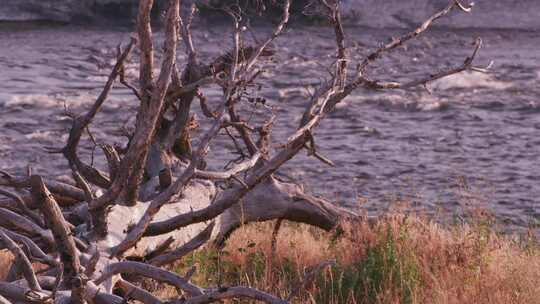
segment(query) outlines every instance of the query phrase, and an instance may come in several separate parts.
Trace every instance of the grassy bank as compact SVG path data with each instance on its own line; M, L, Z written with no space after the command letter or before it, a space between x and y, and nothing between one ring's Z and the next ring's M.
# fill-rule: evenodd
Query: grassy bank
M177 272L184 275L194 264L198 270L193 278L196 283L202 285L249 285L288 298L307 277L313 280L294 297L293 303L523 303L540 303L540 248L532 236L515 239L498 235L483 225L442 228L436 224L416 217L393 216L380 221L374 225L360 224L348 224L342 231L327 233L311 230L303 226L284 224L276 239L275 250L271 249L273 225L269 223L246 226L235 233L221 252L211 249L204 249L185 258L175 266ZM313 275L312 269L325 261L332 260L336 263ZM164 289L162 295L176 292Z
M297 224L283 223L272 248L273 223L267 223L244 226L234 233L223 250L207 248L185 257L172 268L183 276L195 265L197 270L191 280L202 286L217 286L246 285L261 289L286 299L294 292L293 303L482 303L496 304L521 303L533 304L540 303L540 247L533 237L512 238L495 233L486 225L443 227L429 221L417 217L391 216L370 225L364 223L346 224L342 230L328 233ZM154 289L162 298L177 297L177 290L163 286L153 286L149 281L145 287ZM7 254L0 258L0 268L6 271L10 262ZM317 272L313 270L320 265L327 265L326 260L333 264Z

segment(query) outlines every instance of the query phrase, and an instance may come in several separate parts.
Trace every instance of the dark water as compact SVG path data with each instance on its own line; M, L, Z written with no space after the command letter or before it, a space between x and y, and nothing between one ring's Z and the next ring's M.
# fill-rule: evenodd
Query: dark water
M479 35L484 38L484 47L477 59L478 65L486 65L493 59L492 73L465 73L449 77L429 85L432 94L422 88L409 91L368 92L359 90L345 100L331 116L327 118L315 134L319 151L334 161L337 166L329 167L302 152L281 170L280 175L304 183L309 190L345 205L376 214L405 202L410 210L439 216L460 215L475 207L487 208L510 230L540 222L540 86L540 33L523 31L472 30L452 31L436 30L393 53L376 65L370 75L387 80L407 80L459 64L471 53L471 41ZM129 39L129 31L64 27L0 26L0 168L19 173L29 164L43 174L58 176L68 173L67 162L59 155L46 154L45 146L60 146L65 142L70 122L63 114L66 109L79 113L92 104L114 62L116 45ZM265 65L268 71L262 76L259 94L267 99L267 104L276 108L278 116L273 132L273 144L278 147L297 125L310 90L329 75L326 68L332 61L334 48L330 29L298 27L289 31L276 45L279 54ZM99 142L124 142L119 128L132 124L137 103L127 90L118 85L90 130ZM360 28L348 28L351 61L359 61L362 55L401 31L397 30L371 30ZM230 35L223 35L224 28L217 28L204 35L197 35L195 40L203 59L214 57L230 47ZM224 135L216 139L210 154L210 167L218 169L233 157L231 141ZM212 106L219 101L220 91L213 86L205 91ZM94 147L87 141L81 152L90 162ZM243 115L260 114L267 117L265 108L246 109ZM136 66L135 62L128 65L128 76L135 82ZM96 149L93 162L101 167L105 160ZM204 127L208 122L199 114L199 123Z

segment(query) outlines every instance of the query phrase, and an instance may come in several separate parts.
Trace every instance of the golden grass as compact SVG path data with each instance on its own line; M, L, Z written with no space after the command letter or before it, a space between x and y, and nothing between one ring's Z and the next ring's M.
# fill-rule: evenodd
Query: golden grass
M197 271L192 280L201 286L215 286L246 285L258 288L285 298L302 282L311 268L327 260L335 260L336 264L314 276L314 280L293 299L292 303L381 303L432 303L441 304L466 303L485 304L540 303L540 248L533 236L518 238L497 234L483 224L443 227L430 221L414 216L397 215L381 219L372 226L365 223L344 224L341 230L328 233L297 224L283 224L278 236L275 253L271 249L272 222L244 226L235 232L228 241L226 247L219 251L209 247L190 254L176 264L173 269L182 275L193 266L197 266ZM10 254L0 252L0 275L4 276L11 261ZM159 296L165 299L178 297L177 291L172 288L158 287ZM239 301L225 303L249 303Z
M285 298L306 275L310 268L326 260L337 260L336 265L320 273L308 289L300 293L293 302L302 303L482 303L496 304L523 303L531 304L540 303L540 249L536 240L531 238L517 239L499 235L482 225L443 228L437 224L417 217L393 216L381 220L373 226L358 223L344 225L343 232L325 233L297 225L286 225L279 233L275 255L270 249L272 227L270 223L244 226L233 234L222 252L207 248L188 257L176 266L179 273L196 263L199 270L194 280L201 285L233 285L240 284L253 286Z

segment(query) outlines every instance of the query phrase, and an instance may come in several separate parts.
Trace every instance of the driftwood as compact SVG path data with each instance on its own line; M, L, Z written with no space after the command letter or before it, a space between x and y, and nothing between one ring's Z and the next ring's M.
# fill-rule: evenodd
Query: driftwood
M342 25L338 0L320 0L319 7L328 18L335 34L336 60L331 68L334 72L309 99L300 124L283 144L270 143L269 135L274 121L273 113L261 126L250 126L237 111L238 104L254 100L248 93L261 73L259 62L278 51L269 47L282 33L288 22L290 0L283 0L281 19L269 36L255 45L247 46L242 41L243 28L239 20L245 17L237 6L222 9L231 16L233 49L206 63L200 60L191 35L191 24L197 9L185 12L179 0L170 0L165 15L163 55L158 75L154 75L156 65L150 16L153 0L140 0L135 37L122 51L119 47L117 61L100 95L86 114L72 117L73 123L66 145L60 149L51 149L50 153L62 153L68 161L74 180L72 185L34 175L15 176L0 170L0 187L13 188L22 193L0 189L0 195L8 200L0 200L0 244L16 256L14 279L9 282L0 282L0 303L25 303L54 301L58 303L123 303L132 298L147 304L162 303L156 296L123 278L121 274L134 274L172 285L186 293L173 303L208 303L234 298L242 298L272 303L288 303L298 290L285 300L249 287L220 287L205 289L162 267L207 244L221 245L233 230L245 223L278 219L305 223L327 230L334 229L342 220L358 217L352 212L338 207L335 203L305 193L301 186L279 180L274 174L285 163L304 149L316 159L328 164L333 163L316 150L315 133L317 126L345 98L355 90L401 89L424 85L433 80L467 70L483 70L472 65L481 43L478 39L471 56L455 68L404 83L385 82L370 78L367 73L373 62L427 30L436 20L455 10L468 12L471 8L455 0L416 29L377 49L354 67L348 55L345 31ZM130 89L139 105L135 129L125 150L101 144L108 163L108 173L84 163L78 156L77 149L84 132L96 116L117 80ZM220 172L205 170L205 157L212 140L223 130L230 135L241 158L229 169ZM195 98L212 124L193 148L190 134L190 111ZM138 85L131 84L124 76L124 66L134 48L140 49ZM210 85L221 86L223 93L218 108L211 110L202 91ZM177 45L182 42L188 59L180 73L182 63L177 60ZM33 261L49 267L37 273L33 268ZM112 294L115 286L124 291L122 296ZM314 274L332 263L326 263L314 269ZM302 288L312 279L310 274L298 288Z

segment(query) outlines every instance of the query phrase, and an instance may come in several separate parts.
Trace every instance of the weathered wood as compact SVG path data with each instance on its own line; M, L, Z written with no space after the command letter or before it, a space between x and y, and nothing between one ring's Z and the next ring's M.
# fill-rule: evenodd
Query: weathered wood
M44 229L34 222L16 213L6 209L0 208L0 226L16 230L21 232L29 236L39 236L47 245L52 246L54 245L54 241L53 236L50 231Z
M117 286L126 294L126 298L133 299L137 300L145 304L162 304L163 302L153 295L145 290L134 285L124 280L119 280Z
M41 177L36 175L30 176L31 192L36 202L41 202L41 209L45 217L47 225L51 230L55 239L56 247L63 265L64 275L63 273L64 280L63 284L68 288L72 290L72 300L76 303L83 303L84 284L83 279L80 274L81 270L79 255L75 242L64 218L60 208L49 191L46 187Z
M154 279L155 280L172 285L187 292L193 296L198 296L203 294L203 290L187 281L187 280L169 271L145 263L129 261L125 261L111 264L106 268L104 273L98 278L95 281L98 285L116 274L124 273L129 274L135 274Z
M4 297L0 295L0 304L12 304L9 300Z
M41 218L39 214L38 214L32 210L29 209L24 200L21 196L13 192L8 191L6 190L0 189L0 195L3 195L11 198L14 199L17 204L17 209L19 209L23 214L27 216L35 222L42 227L44 227L44 223L42 218Z
M179 259L210 241L221 245L233 230L248 222L278 219L306 223L329 231L346 218L358 218L356 214L338 207L334 203L305 193L299 185L279 181L274 175L285 163L304 149L321 161L331 164L329 160L316 151L315 128L355 89L400 89L423 85L433 80L466 70L482 70L472 65L482 42L477 40L473 53L459 67L407 82L385 82L368 78L365 72L372 62L427 30L433 22L455 9L466 11L470 9L453 0L415 30L385 45L361 61L354 76L347 75L351 61L347 56L347 47L338 0L322 0L321 4L334 30L336 49L331 78L323 82L309 99L300 123L283 144L271 151L270 129L276 117L263 117L264 125L253 127L238 114L235 105L254 99L248 94L262 72L257 63L259 58L274 54L271 44L282 33L289 18L290 0L284 0L281 20L266 39L254 46L244 46L242 39L241 13L231 8L225 10L233 19L233 50L206 63L198 58L191 34L191 25L196 7L182 15L178 0L169 0L166 12L164 50L158 75L154 77L154 40L150 18L154 0L140 0L137 21L139 56L139 89L125 79L124 62L136 41L132 41L123 52L118 47L118 59L101 93L86 115L74 119L67 145L61 151L68 160L78 187L54 181L44 181L40 176L14 177L0 170L0 186L31 189L32 201L11 192L0 191L13 200L0 203L0 241L18 257L18 263L11 267L17 273L22 270L26 280L0 284L0 304L11 301L23 303L53 301L58 304L70 303L121 304L133 298L146 304L162 304L160 300L147 291L122 279L120 275L130 273L170 284L187 292L187 298L173 299L172 303L206 303L239 298L270 303L284 303L288 301L255 289L244 287L225 287L204 289L189 282L192 272L185 278L158 267ZM109 176L79 161L76 151L83 132L96 116L118 77L134 94L139 103L134 133L129 135L129 145L119 153L111 146L101 145L108 162ZM223 128L227 131L240 155L232 168L221 172L205 170L205 157L212 141ZM199 139L197 149L192 152L189 133L191 118L190 108L194 97L200 98L204 113L212 124ZM214 112L207 107L202 90L208 83L222 86L223 95ZM176 48L179 33L187 53L187 64L177 63ZM326 264L318 266L290 296L297 294ZM31 261L44 263L51 267L35 276ZM234 128L244 142L242 146L228 130ZM126 292L122 297L112 294L116 285ZM87 181L105 189L95 193ZM68 202L63 211L56 198ZM44 217L34 211L35 207L40 209ZM181 74L177 71L182 64L185 68ZM143 262L126 261L127 257Z
M178 304L183 303L188 304L198 304L213 303L218 301L237 298L242 299L247 299L259 301L271 304L287 304L288 302L277 297L253 288L245 287L221 287L221 288L208 292L203 295L191 298L181 302L178 300L172 303Z
M113 206L107 218L107 224L109 228L109 232L106 238L97 242L98 248L105 250L102 255L108 257L111 255L110 250L125 240L131 226L139 222L151 204L150 202L140 202L133 207L118 205ZM182 197L173 200L169 203L164 205L154 216L154 221L162 221L175 215L184 213L210 205L217 192L216 186L212 182L201 180L193 180L186 188ZM181 231L172 231L168 233L140 239L136 247L133 247L124 253L125 256L135 256L142 257L154 250L165 240L170 237L176 239L171 246L177 246L186 243L207 227L204 223L200 223Z
M74 167L81 175L94 184L106 189L110 184L110 179L102 172L82 162L77 154L77 149L83 133L87 128L87 127L93 120L107 99L115 81L117 78L134 45L134 40L132 39L126 48L119 56L115 65L110 73L105 85L95 102L90 109L85 115L78 117L74 117L68 140L66 145L61 151L68 160L71 167Z
M9 230L3 230L7 235L16 242L24 245L23 248L27 256L33 261L41 263L46 264L53 267L58 266L58 261L53 257L47 254L33 241L29 238L25 236Z
M202 231L198 234L191 240L179 247L169 252L164 253L153 258L149 260L149 263L156 266L161 266L172 263L180 259L189 253L197 249L206 243L210 238L215 225L213 222Z
M31 262L21 248L9 237L4 229L0 227L0 239L14 255L17 261L17 265L22 268L22 272L29 285L32 290L36 290L38 291L42 290L41 287L33 270Z
M38 303L44 303L47 298L50 298L51 294L49 291L35 291L30 289L30 288L11 283L8 283L0 281L0 296L6 297L8 299L15 302L20 302L25 303L29 302Z
M70 198L72 202L76 202L83 201L85 197L84 191L72 185L57 181L53 180L46 179L45 184L50 191L56 196L65 197ZM30 181L28 177L4 176L0 176L0 185L13 187L20 188L26 188L30 187ZM34 208L34 206L29 206L30 208Z

